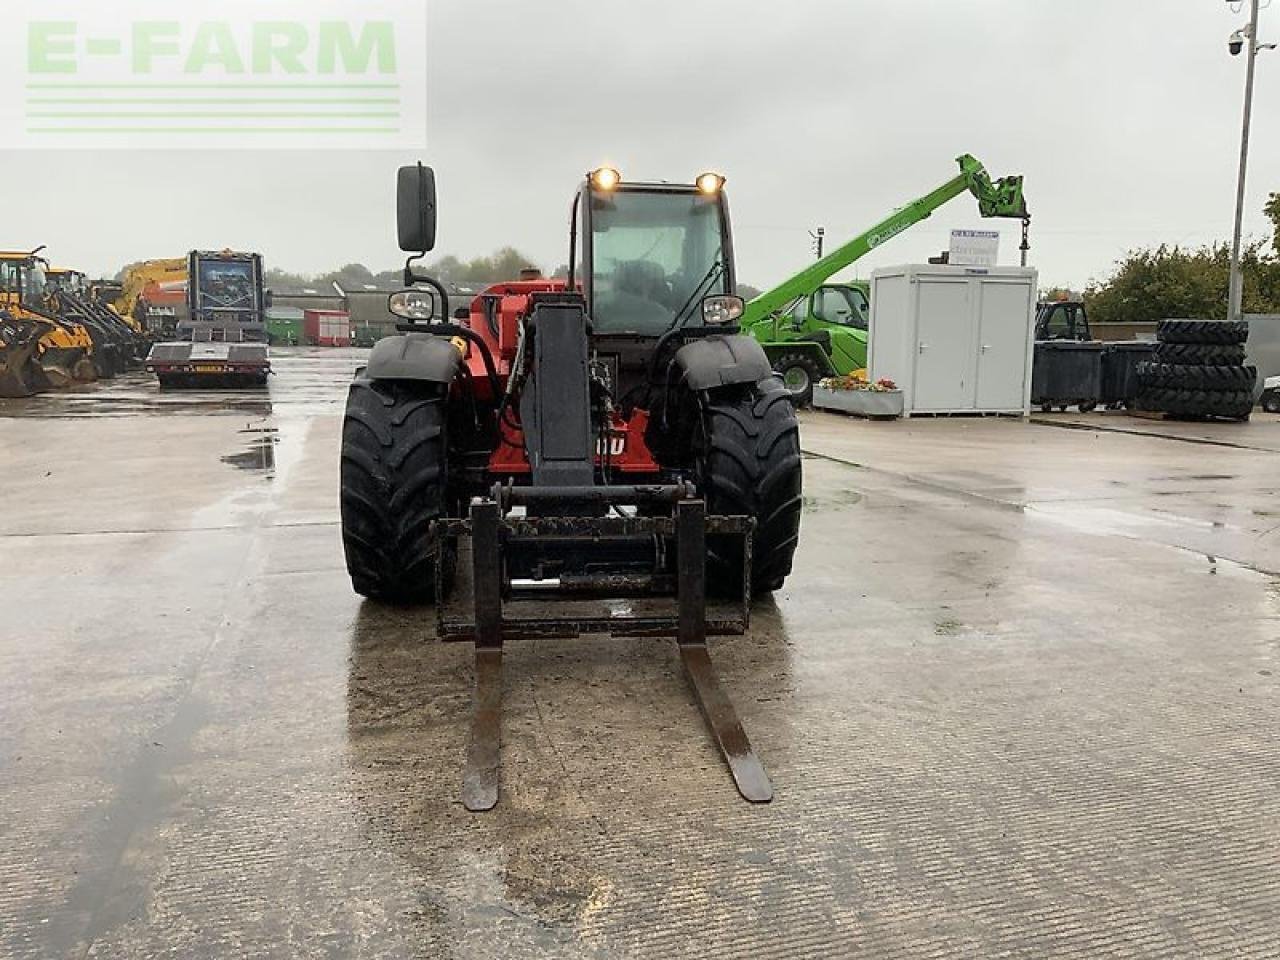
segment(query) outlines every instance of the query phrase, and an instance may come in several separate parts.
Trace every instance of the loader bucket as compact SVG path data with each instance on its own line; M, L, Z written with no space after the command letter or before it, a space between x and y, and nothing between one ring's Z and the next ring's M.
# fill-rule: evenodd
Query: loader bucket
M14 320L6 315L0 315L0 398L18 398L30 396L50 386L49 380L35 358L42 330L39 325L27 320Z
M51 386L55 388L64 388L75 382L93 382L96 378L93 364L84 348L53 346L44 348L39 354L38 361Z

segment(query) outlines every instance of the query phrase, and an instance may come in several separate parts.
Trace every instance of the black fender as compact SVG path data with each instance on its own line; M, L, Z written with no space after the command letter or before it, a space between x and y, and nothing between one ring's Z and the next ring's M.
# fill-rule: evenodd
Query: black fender
M460 352L450 340L430 334L411 333L380 339L372 349L362 376L372 380L413 380L449 384L456 374L462 359Z
M690 390L703 391L736 384L755 383L773 377L773 369L761 345L752 337L745 335L726 335L695 340L678 349L673 361L681 372L683 384Z

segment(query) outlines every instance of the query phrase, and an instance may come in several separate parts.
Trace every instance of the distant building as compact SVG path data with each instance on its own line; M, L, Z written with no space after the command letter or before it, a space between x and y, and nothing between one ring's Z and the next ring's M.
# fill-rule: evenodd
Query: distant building
M402 288L387 288L364 284L358 288L327 291L316 288L273 290L273 307L269 316L280 311L290 311L289 320L294 312L300 329L303 310L345 311L349 315L357 344L367 344L395 332L395 324L399 321L388 309L388 297ZM449 308L451 313L458 308L469 306L472 299L483 289L482 285L445 283L450 296ZM285 313L280 313L281 321L286 319Z

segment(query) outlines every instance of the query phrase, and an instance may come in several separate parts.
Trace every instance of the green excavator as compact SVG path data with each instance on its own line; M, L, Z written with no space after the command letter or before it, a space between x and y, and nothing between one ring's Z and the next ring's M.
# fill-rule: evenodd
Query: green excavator
M874 226L747 303L740 322L742 329L761 343L775 371L779 373L797 405L809 404L815 382L824 377L848 374L866 367L869 305L865 283L828 283L830 278L882 244L929 217L935 210L967 191L978 200L980 216L1021 219L1026 227L1030 219L1023 193L1023 177L1014 175L993 181L981 163L969 154L958 157L960 173L933 191L900 208Z

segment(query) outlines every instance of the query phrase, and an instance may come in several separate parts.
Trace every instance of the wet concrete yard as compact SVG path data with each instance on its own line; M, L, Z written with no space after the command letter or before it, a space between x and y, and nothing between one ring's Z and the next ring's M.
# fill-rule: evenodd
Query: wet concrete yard
M1280 728L1280 418L1260 413L1249 425L1177 425L1117 416L867 423L806 413L806 513L797 570L784 591L756 606L750 636L712 644L722 677L775 784L776 801L760 808L740 801L704 728L670 643L592 639L512 644L506 657L502 802L491 814L466 814L458 799L471 695L471 648L434 642L431 615L362 604L345 579L337 519L337 451L344 383L360 358L357 351L298 351L278 357L269 394L161 394L142 376L0 406L0 957L1100 957L1280 956L1280 824L1276 733Z

